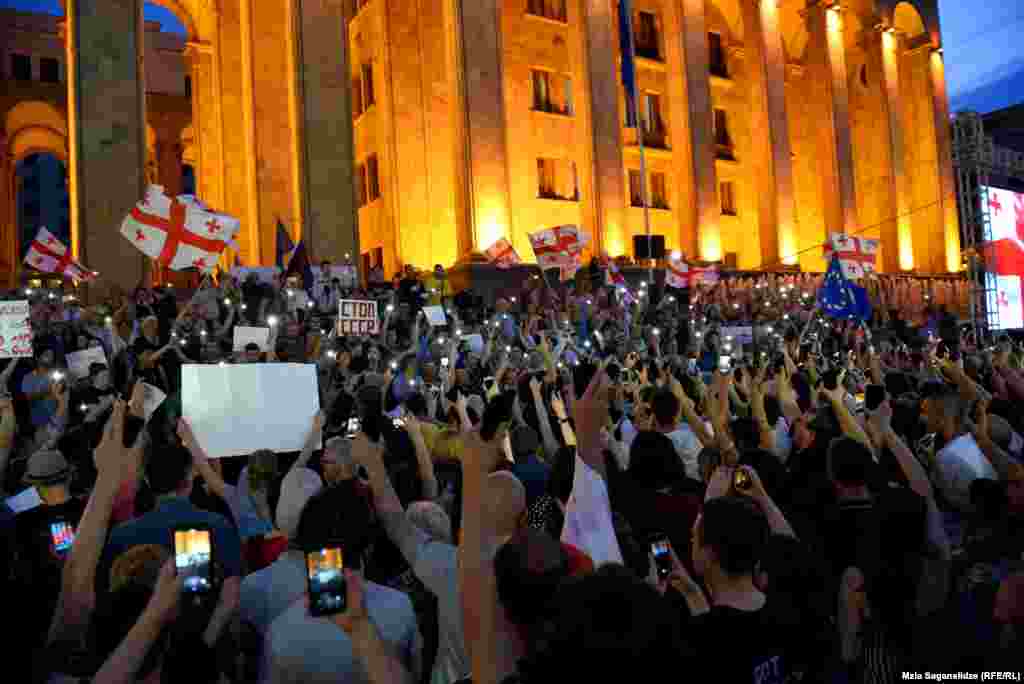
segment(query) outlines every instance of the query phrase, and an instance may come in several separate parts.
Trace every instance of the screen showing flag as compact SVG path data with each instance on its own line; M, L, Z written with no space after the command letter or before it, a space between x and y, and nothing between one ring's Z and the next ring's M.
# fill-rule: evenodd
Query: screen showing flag
M1021 279L1024 274L1024 194L993 187L982 187L982 202L986 203L990 221L991 235L984 252L989 308L998 312L998 329L1003 330L1024 328L1024 306Z

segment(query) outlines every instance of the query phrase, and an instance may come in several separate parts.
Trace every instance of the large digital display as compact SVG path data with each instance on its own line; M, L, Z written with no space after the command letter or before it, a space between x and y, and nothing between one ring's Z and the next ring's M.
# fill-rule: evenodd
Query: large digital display
M1024 274L1024 194L993 187L982 187L982 200L985 204L989 215L991 232L989 245L985 251L987 275L988 305L990 310L998 311L998 329L1003 330L1024 328L1024 304L1021 279Z

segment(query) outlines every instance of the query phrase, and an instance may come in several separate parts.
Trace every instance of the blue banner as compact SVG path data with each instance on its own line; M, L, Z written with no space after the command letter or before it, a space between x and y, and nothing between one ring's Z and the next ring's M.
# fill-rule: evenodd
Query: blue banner
M621 60L622 80L625 92L626 106L626 128L636 128L638 124L637 109L637 92L635 62L635 49L632 28L632 13L630 0L619 0L619 29Z
M845 277L837 254L834 254L825 276L823 284L818 293L818 302L823 312L828 315L835 318L854 318L863 322L871 317L872 308L865 288L853 284Z

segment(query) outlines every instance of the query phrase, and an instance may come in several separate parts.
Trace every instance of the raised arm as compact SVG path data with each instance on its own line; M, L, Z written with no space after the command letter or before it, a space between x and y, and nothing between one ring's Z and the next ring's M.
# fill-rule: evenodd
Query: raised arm
M320 410L314 417L310 431L299 457L291 466L290 471L300 467L306 467L313 453L320 444L322 433L322 429L325 418L324 411Z
M368 615L365 605L362 575L346 569L347 607L345 612L334 617L333 622L348 635L354 655L358 658L365 670L371 684L412 684L414 677L403 665L391 648L381 637L375 625Z
M432 460L422 432L422 426L415 417L409 416L406 420L406 429L414 445L420 477L423 483L423 499L431 501L435 500L439 494L439 489Z
M559 446L551 427L549 413L544 402L542 392L542 383L536 378L531 378L530 383L531 393L538 420L538 424L540 429L543 447L545 453L549 459L553 459L558 452Z
M228 315L225 320L224 324L216 328L213 335L216 339L222 339L230 332L235 322L236 314L236 308L232 305L229 309Z
M874 448L866 432L859 422L850 412L844 400L845 388L843 382L844 371L837 380L837 386L834 390L823 389L837 417L841 430L846 436L859 442L874 453Z

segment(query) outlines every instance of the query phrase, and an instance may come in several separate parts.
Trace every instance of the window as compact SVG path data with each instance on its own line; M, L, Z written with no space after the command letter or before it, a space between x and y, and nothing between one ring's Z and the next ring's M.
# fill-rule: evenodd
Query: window
M640 11L634 26L636 56L661 61L660 42L658 27L657 16L653 13Z
M636 207L644 207L644 199L642 181L642 176L640 171L631 169L629 173L630 201L631 206Z
M557 21L563 22L567 22L567 5L566 0L528 0L527 7L527 13L533 15L538 16Z
M357 185L356 192L358 206L361 207L368 205L368 197L367 170L365 164L359 164L356 168L356 181Z
M731 137L729 133L727 113L724 109L715 108L714 111L714 117L713 121L714 129L714 136L716 147L716 157L720 159L731 160L735 159Z
M60 83L60 61L56 58L43 57L40 61L40 81L48 83Z
M708 34L710 75L725 78L729 78L727 63L721 35L717 33L712 32Z
M575 161L570 160L543 158L537 158L538 180L538 197L542 199L551 199L575 201L579 200L579 194Z
M651 207L657 209L669 209L667 198L667 191L666 178L664 173L656 172L651 174L651 183L650 187L651 197Z
M368 201L372 202L380 198L381 194L380 188L379 175L378 159L376 155L372 155L367 159L366 166L367 183L368 187Z
M735 194L734 183L729 181L722 181L719 186L720 203L721 209L721 214L727 216L737 216L737 208Z
M363 64L361 68L362 73L363 95L363 100L364 110L374 105L375 101L373 77L373 67L372 63Z
M560 76L552 72L536 69L531 71L531 76L533 91L533 110L561 114L569 116L573 115L572 94L572 79L567 76Z
M369 4L370 0L351 0L351 16L354 18L363 8Z
M184 76L184 92L186 97L192 97L192 80L190 76Z
M352 79L352 110L354 119L358 119L362 114L364 110L362 95L362 82L360 77L357 76Z
M31 56L13 53L11 55L11 74L14 80L23 81L32 81L32 71Z
M382 268L384 264L383 259L383 247L375 247L372 251L373 266Z
M645 146L663 149L667 148L666 132L661 107L661 96L654 93L644 93L641 102L641 126L643 130Z

